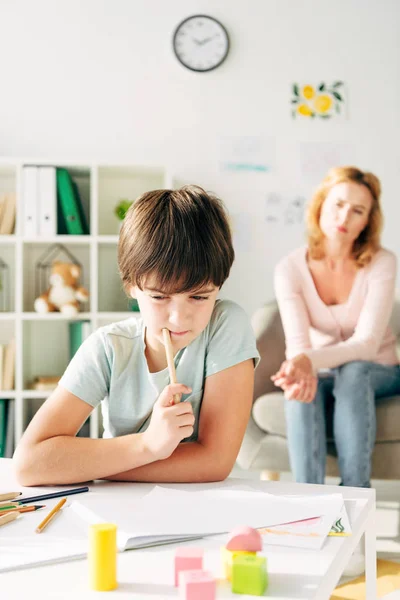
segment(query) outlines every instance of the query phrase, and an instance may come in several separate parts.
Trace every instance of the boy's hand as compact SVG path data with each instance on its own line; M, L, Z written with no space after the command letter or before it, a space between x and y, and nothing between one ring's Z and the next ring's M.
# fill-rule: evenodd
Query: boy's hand
M156 460L161 460L169 457L183 439L191 436L193 432L194 418L192 405L188 402L182 402L174 405L174 395L191 393L191 389L182 384L171 384L165 387L154 405L149 427L143 434L146 445Z

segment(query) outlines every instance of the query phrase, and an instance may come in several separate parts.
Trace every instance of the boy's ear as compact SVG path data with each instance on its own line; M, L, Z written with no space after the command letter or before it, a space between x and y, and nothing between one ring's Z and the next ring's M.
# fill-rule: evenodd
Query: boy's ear
M131 297L136 299L136 288L135 286L131 286L129 289L129 294Z

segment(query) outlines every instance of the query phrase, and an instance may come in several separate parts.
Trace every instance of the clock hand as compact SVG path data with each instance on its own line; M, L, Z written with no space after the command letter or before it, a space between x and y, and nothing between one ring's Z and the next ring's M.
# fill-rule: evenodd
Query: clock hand
M211 36L211 37L206 38L200 41L200 45L203 45L207 43L213 39L214 39L215 36Z

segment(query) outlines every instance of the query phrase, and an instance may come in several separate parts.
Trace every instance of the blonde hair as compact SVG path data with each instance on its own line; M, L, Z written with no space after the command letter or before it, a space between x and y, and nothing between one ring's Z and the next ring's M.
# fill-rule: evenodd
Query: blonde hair
M307 238L310 258L320 261L325 255L323 245L324 235L320 227L320 219L322 206L329 192L336 184L344 182L352 182L364 186L370 191L373 200L367 225L355 241L353 247L353 258L359 268L366 266L380 247L380 238L383 225L383 216L380 203L381 187L379 179L373 174L351 166L331 168L316 190L308 207L306 219L307 227Z

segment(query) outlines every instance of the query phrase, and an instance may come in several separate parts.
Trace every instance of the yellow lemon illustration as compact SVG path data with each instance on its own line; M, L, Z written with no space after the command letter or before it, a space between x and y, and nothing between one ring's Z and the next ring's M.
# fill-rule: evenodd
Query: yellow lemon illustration
M333 103L332 97L326 94L320 94L315 98L314 103L315 110L320 113L324 113L328 112L331 108Z
M312 115L312 111L310 107L306 104L302 103L297 108L297 112L302 115L305 116L310 116Z
M308 100L314 97L315 93L315 92L314 88L310 85L305 85L302 90L302 95L303 93L304 98L308 99Z

